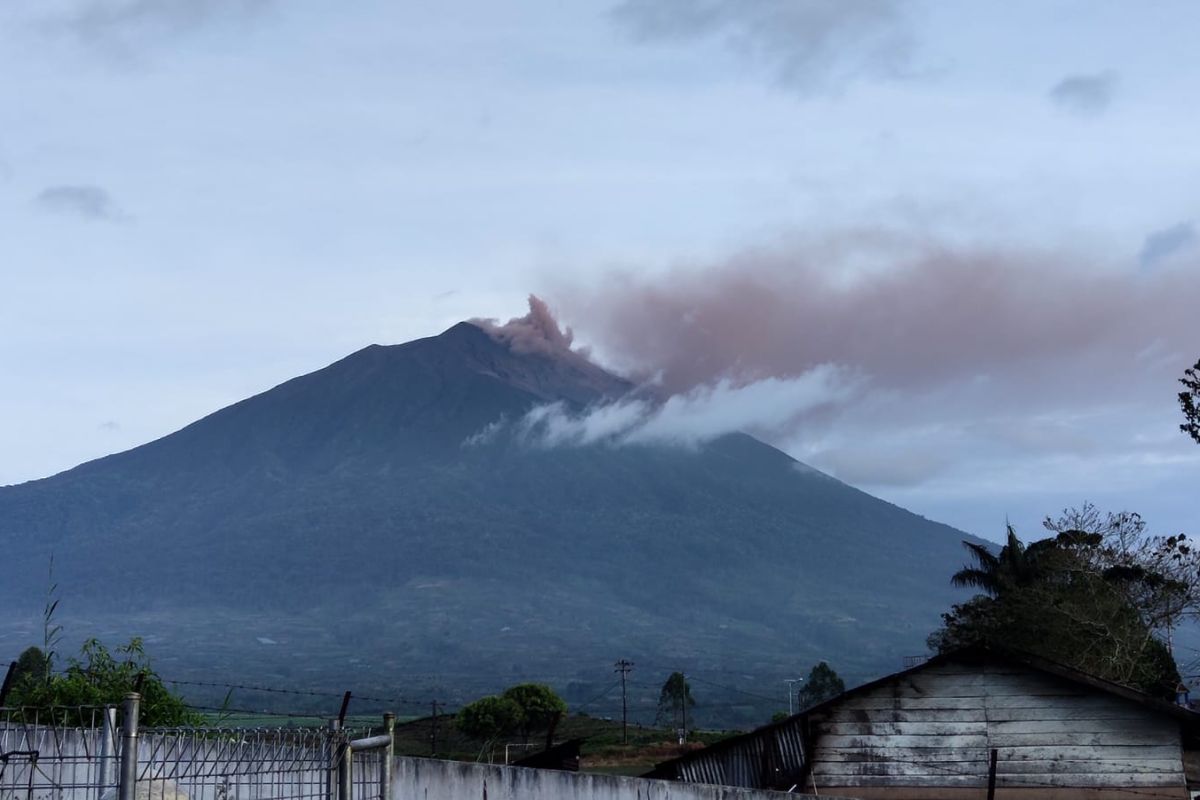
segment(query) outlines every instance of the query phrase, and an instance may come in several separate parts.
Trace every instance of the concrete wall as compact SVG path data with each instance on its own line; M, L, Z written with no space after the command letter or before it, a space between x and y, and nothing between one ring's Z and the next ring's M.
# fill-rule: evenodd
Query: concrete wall
M625 777L521 768L415 758L396 758L393 767L393 800L761 800L811 798L806 795Z

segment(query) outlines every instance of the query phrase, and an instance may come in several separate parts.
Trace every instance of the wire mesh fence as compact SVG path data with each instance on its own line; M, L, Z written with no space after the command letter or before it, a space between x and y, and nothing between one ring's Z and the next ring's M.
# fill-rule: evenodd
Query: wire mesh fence
M390 715L385 718L384 736L373 730L206 727L139 730L126 724L120 709L96 707L52 710L0 709L0 800L388 800L391 750ZM350 743L373 741L373 747L357 753Z
M144 732L139 737L138 755L137 798L211 800L323 800L330 797L330 775L335 741L331 734L319 730L219 729L176 729Z
M383 775L383 761L386 756L384 750L372 750L352 754L352 793L354 800L385 800L381 785L381 779Z
M119 743L119 709L92 706L54 709L0 709L0 799L5 800L100 800L109 790L115 796Z

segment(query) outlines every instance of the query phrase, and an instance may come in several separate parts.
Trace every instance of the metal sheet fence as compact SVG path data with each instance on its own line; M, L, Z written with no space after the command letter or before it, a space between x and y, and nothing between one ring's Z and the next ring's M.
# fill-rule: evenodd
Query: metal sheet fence
M730 739L657 766L650 776L687 782L759 789L789 789L803 778L806 761L803 732L800 719L793 717L778 723L764 727L752 733Z
M0 800L175 800L386 800L392 738L371 730L276 728L218 728L134 729L137 738L123 737L117 708L85 708L45 712L17 709L0 709ZM132 787L120 791L125 741L132 742L137 755ZM339 790L339 767L350 766L349 794ZM358 752L350 744L371 740L378 746ZM381 731L390 730L389 714Z

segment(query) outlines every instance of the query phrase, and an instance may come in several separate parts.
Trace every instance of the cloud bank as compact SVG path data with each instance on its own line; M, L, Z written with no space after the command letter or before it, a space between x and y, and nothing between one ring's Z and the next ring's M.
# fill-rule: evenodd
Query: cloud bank
M893 78L908 72L913 42L907 26L907 3L902 0L625 0L612 10L612 19L638 41L646 43L681 42L712 39L770 71L781 85L799 91L837 87L861 77Z

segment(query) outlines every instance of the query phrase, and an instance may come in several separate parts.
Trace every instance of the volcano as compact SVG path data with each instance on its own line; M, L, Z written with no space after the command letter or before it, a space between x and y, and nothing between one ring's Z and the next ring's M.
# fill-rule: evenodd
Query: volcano
M740 676L788 676L822 658L852 677L892 670L904 655L924 652L924 639L958 595L947 579L962 564L962 533L865 494L746 434L727 435L691 448L652 444L537 447L512 436L478 435L549 402L580 410L629 393L634 386L568 349L533 349L484 325L463 322L436 336L393 346L371 345L331 365L211 414L169 436L45 479L0 489L0 545L7 568L0 592L5 614L0 643L12 650L40 641L40 617L51 554L62 622L74 637L146 635L163 674L202 674L340 686L351 680L402 687L424 678L451 687L529 677L565 682L608 672L614 659Z

